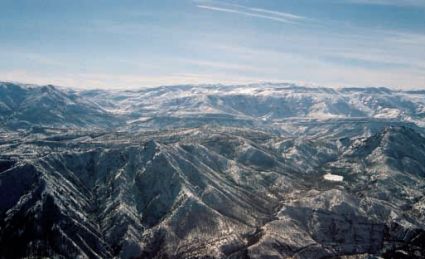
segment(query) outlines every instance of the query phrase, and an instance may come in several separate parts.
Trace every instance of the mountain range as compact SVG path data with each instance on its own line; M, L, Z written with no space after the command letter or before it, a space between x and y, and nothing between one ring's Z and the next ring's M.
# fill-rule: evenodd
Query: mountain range
M291 84L213 85L184 85L127 90L82 90L2 82L0 86L0 258L46 257L63 258L424 258L425 249L425 91L405 91L382 88L344 88L304 87Z

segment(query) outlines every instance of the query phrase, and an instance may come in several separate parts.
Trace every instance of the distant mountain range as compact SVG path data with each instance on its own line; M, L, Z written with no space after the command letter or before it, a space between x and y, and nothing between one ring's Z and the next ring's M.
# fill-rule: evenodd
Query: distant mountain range
M277 125L283 121L292 120L368 119L412 122L425 127L425 91L395 91L385 88L344 88L340 89L303 87L287 84L266 84L235 86L209 85L197 86L188 85L150 88L134 91L92 90L82 91L63 89L52 86L36 86L8 83L0 83L0 115L5 126L14 127L47 126L62 127L60 126L111 128L109 127L138 128L166 127L173 128L188 124L199 125L215 122L219 124L228 123L232 125L254 125L273 124Z
M0 83L0 258L46 257L67 258L400 258L424 258L425 251L425 91L396 91L384 88L309 88L286 84L177 86L150 88L133 91L101 90L74 90L55 87Z

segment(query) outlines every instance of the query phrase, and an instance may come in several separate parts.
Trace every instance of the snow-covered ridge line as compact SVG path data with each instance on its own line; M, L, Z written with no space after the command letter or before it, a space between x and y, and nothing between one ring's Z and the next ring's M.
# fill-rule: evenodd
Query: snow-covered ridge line
M82 90L64 89L51 86L41 86L0 83L0 117L4 118L5 123L17 127L21 125L31 125L56 126L63 124L80 127L92 126L102 128L115 127L151 128L177 125L181 126L206 124L211 123L220 124L224 123L241 126L247 124L270 124L289 119L314 119L319 120L357 118L384 119L414 123L420 126L425 126L425 91L409 91L391 90L387 88L330 88L320 87L316 88L299 86L292 84L258 84L227 86L223 85L185 85L167 86L134 90ZM35 121L34 114L41 114Z
M350 86L330 87L319 85L298 84L286 82L277 83L265 82L261 83L241 84L180 84L172 85L150 86L145 86L137 88L126 89L110 88L89 88L89 90L84 90L79 87L68 87L51 84L44 85L28 83L22 83L18 81L0 81L0 87L7 85L12 85L29 88L52 87L64 90L69 90L81 92L82 91L97 91L120 92L124 91L129 92L137 92L155 89L170 89L177 88L186 89L190 88L207 89L222 88L220 89L239 88L277 88L313 90L317 89L328 90L360 91L363 90L376 91L374 90L392 92L408 92L425 93L425 90L421 89L394 89L383 86Z

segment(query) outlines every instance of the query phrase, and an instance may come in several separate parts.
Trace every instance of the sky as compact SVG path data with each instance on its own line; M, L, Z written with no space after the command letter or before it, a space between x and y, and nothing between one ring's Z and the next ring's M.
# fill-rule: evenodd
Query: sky
M263 82L286 82L315 86L343 87L348 86L381 86L399 89L425 89L425 0L221 0L72 0L0 0L0 81L10 81L39 84L51 84L79 88L113 88L118 89L180 84L239 84Z

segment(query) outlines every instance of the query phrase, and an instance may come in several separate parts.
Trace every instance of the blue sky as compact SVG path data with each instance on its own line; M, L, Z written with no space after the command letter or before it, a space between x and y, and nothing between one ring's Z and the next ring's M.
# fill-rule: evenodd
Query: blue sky
M235 1L187 0L118 1L114 0L0 0L0 80L42 84L52 84L84 88L127 88L188 83L217 83L292 82L310 85L322 85L335 87L350 86L385 86L395 88L425 88L425 0L241 0Z

